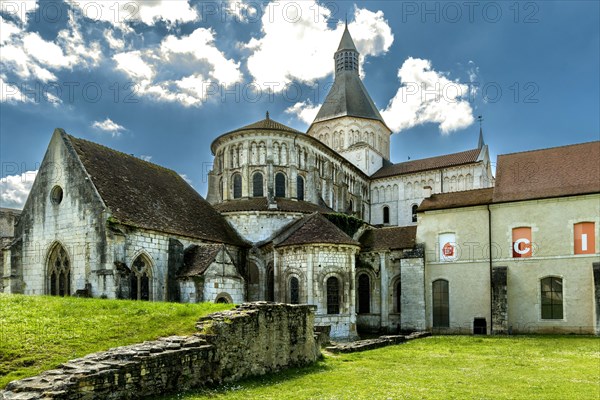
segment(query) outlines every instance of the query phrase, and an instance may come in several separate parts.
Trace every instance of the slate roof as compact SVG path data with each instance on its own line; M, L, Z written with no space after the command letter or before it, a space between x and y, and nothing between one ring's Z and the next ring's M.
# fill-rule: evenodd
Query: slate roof
M213 244L207 245L194 245L185 250L182 270L178 274L179 277L190 277L201 276L215 260L219 252L223 249L223 245Z
M89 141L72 137L61 131L66 144L72 146L87 172L101 197L115 219L126 225L215 242L242 245L246 244L223 217L178 174L174 171Z
M374 179L413 173L435 169L443 168L467 164L476 162L482 149L473 149L466 151L428 158L398 163L385 166L380 169L370 177Z
M416 226L407 226L403 227L388 227L367 229L361 236L359 240L363 251L395 250L400 249L410 249L414 247L416 243Z
M313 123L319 122L345 116L357 117L381 121L385 125L384 121L356 71L339 71L336 75L332 88L330 90Z
M357 51L356 47L348 29L348 27L346 24L345 29L342 38L338 47L337 51L346 50L350 50Z
M0 207L0 213L10 214L19 215L22 213L22 210L18 209L8 208L4 207Z
M493 199L494 202L503 202L576 195L600 192L600 141L502 155L498 156L496 183Z
M315 213L307 215L300 219L292 222L277 233L272 241L275 247L280 247L294 245L317 244L329 244L352 245L360 246L359 242L355 241L326 218L321 213Z
M218 212L224 213L231 212L256 211L269 211L276 212L280 211L287 212L309 213L318 212L328 213L334 211L326 206L318 205L304 201L295 201L290 199L280 198L275 198L277 208L273 209L269 209L268 201L266 197L253 198L232 200L213 205Z
M267 113L267 118L259 121L225 133L225 135L231 133L240 131L251 130L262 130L283 131L295 133L302 134L302 132L278 122L271 119Z
M479 189L456 192L435 194L428 198L424 199L418 208L418 211L426 211L464 207L490 204L493 198L494 188L485 188L483 189Z

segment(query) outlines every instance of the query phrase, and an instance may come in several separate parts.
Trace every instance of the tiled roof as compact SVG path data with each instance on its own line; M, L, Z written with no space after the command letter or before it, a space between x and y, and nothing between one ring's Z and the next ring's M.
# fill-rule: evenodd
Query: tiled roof
M312 203L304 201L298 201L282 198L276 198L275 200L277 208L270 209L267 198L263 197L259 197L253 198L232 200L214 205L214 208L221 213L233 212L254 211L290 212L308 213L319 212L328 213L334 211L327 207L322 205L316 205Z
M236 129L225 134L241 131L248 130L274 130L290 132L295 133L302 134L302 132L287 126L271 119L267 115L267 118L249 125Z
M363 251L393 250L400 249L410 249L414 247L416 242L416 226L408 226L404 227L388 227L367 229L361 236L359 240Z
M239 245L245 245L234 230L219 213L174 171L168 169L89 141L72 137L61 131L66 144L72 146L77 154L104 202L115 219L124 224L151 230L201 239L209 241Z
M210 244L208 245L194 245L184 251L183 269L177 275L181 277L189 277L200 276L205 272L215 259L220 250L223 249L223 245Z
M299 220L292 222L278 233L273 240L274 247L278 247L294 245L315 244L332 244L359 245L359 243L350 237L331 222L320 213L314 213L305 216Z
M427 211L463 207L491 204L494 188L485 188L483 189L479 189L456 192L435 194L428 198L424 199L418 207L418 211Z
M418 160L403 162L383 167L373 174L370 178L381 178L419 172L429 170L461 165L476 162L479 156L481 149L473 149L471 150Z
M496 183L493 200L497 202L515 201L592 193L600 193L600 141L503 155L498 156Z

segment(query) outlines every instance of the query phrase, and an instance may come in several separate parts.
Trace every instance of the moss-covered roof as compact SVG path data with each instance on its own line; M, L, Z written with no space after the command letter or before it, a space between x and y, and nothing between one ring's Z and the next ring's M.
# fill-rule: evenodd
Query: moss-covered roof
M359 240L362 247L362 251L366 252L371 251L391 250L410 249L414 247L416 243L416 226L406 226L402 227L388 227L367 229L361 236Z
M73 148L114 219L123 224L140 228L216 242L238 245L246 245L223 217L178 174L174 171L92 142L68 135L62 131L65 142Z
M358 242L354 240L322 215L322 214L315 212L289 224L280 231L275 237L273 241L274 246L278 247L294 245L317 244L328 244L351 245L359 246Z
M304 201L299 201L283 198L275 198L273 208L269 208L269 203L267 197L256 197L254 198L238 199L227 201L214 205L214 208L221 213L240 212L252 211L271 212L287 212L308 213L317 212L328 213L334 211L328 207Z

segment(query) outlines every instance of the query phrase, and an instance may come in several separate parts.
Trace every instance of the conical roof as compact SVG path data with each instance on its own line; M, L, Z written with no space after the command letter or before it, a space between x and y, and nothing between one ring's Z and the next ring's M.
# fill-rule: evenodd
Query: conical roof
M352 50L358 52L356 47L350 34L348 28L346 24L345 29L342 38L338 47L337 51L348 50Z
M345 63L346 55L340 54L341 51L351 51L358 52L346 24L340 43L336 52L336 70L334 83L318 113L312 124L319 122L346 116L356 117L377 120L381 122L385 125L383 119L361 80L358 70L358 65L356 60L355 68L346 69L337 67L337 62Z
M337 74L333 85L318 113L313 123L332 119L344 116L358 117L377 120L385 124L381 115L367 91L358 74L351 71L342 71Z

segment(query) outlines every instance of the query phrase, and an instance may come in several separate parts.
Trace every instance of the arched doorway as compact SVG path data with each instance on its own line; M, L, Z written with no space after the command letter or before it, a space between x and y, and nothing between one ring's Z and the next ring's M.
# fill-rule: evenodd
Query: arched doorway
M151 273L151 264L148 258L143 255L139 255L133 262L130 275L130 299L135 300L142 300L146 301L150 300L151 287L150 283Z
M370 313L370 302L371 292L370 281L369 276L365 273L359 275L358 282L358 314L366 314Z
M48 284L48 294L55 296L69 296L71 292L70 277L70 261L66 251L58 242L51 251L48 260L47 274Z

